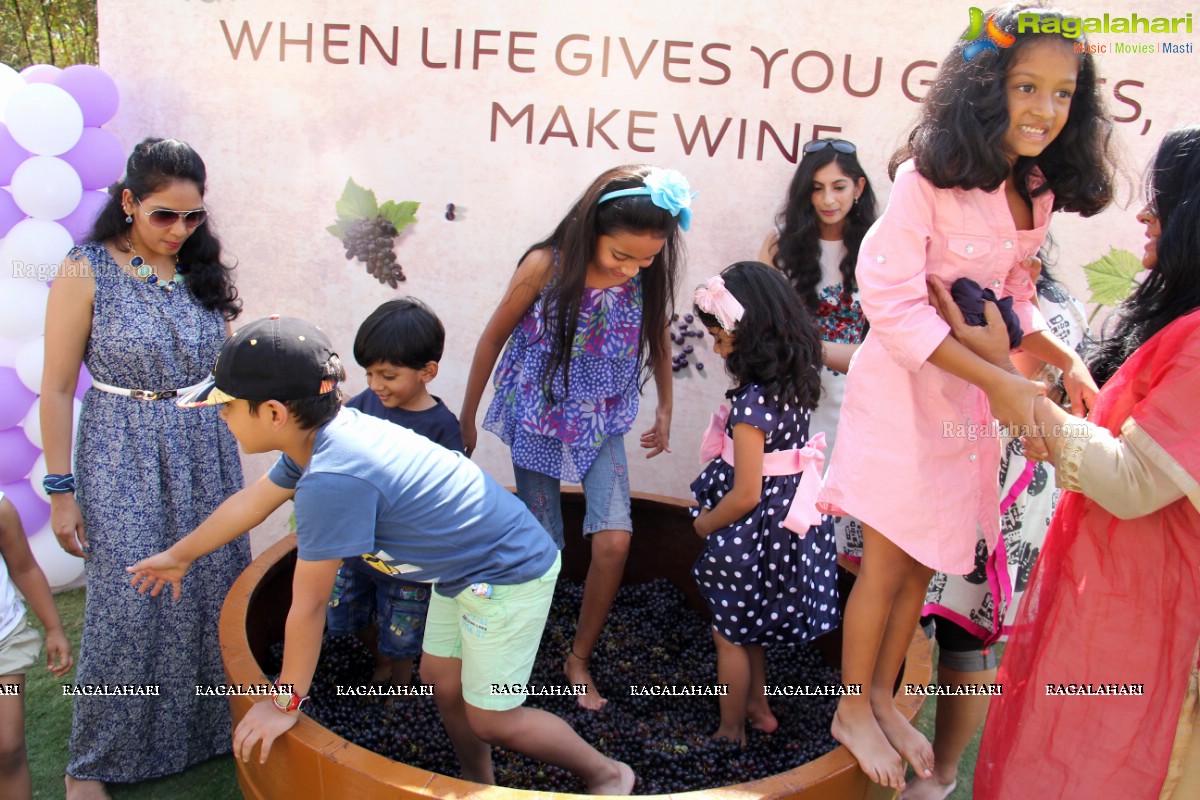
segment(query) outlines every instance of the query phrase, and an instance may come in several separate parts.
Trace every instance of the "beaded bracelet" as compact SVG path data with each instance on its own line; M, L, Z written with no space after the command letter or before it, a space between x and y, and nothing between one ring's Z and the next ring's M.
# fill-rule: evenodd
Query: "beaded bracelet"
M75 490L75 482L73 474L69 473L64 475L48 474L42 480L43 489L49 494L73 493Z

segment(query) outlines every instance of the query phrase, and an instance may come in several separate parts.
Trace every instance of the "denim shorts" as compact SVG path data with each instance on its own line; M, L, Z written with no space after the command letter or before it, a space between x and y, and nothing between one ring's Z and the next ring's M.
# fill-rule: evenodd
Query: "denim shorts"
M606 530L632 531L630 487L623 435L607 438L601 446L595 460L584 477L582 484L585 498L584 537ZM560 550L565 546L564 528L560 502L560 479L514 465L517 494L551 536Z
M921 617L920 622L927 637L936 639L939 646L939 666L963 672L977 672L998 668L998 659L994 648L984 649L983 640L946 618L934 614Z
M412 659L420 655L432 586L386 575L368 565L360 558L347 558L338 571L326 616L327 630L332 634L355 634L367 628L375 620L379 628L378 642L380 652L393 659Z

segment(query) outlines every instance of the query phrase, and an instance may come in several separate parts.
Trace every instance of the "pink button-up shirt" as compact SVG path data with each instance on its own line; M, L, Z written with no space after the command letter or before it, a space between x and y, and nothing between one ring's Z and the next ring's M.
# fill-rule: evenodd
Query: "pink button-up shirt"
M1034 229L1017 231L1003 187L995 191L938 189L920 175L911 160L899 168L887 209L863 239L856 271L863 307L871 328L851 365L833 453L819 505L827 513L851 515L872 526L922 564L953 575L971 572L980 536L992 547L999 536L998 473L1001 449L983 390L926 362L950 330L928 302L926 277L937 276L948 285L964 276L1002 296L1011 295L1024 333L1047 329L1032 300L1036 286L1020 261L1035 254L1045 239L1054 199L1049 191L1033 200Z

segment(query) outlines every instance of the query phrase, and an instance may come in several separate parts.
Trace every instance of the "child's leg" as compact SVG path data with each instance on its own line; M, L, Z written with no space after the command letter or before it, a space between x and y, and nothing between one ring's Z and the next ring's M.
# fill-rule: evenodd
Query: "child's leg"
M621 583L625 562L629 551L631 535L629 531L617 530L605 530L591 535L591 560L585 584L580 614L573 643L564 666L564 671L570 684L582 684L587 686L587 693L577 697L579 704L596 711L608 701L599 694L590 675L589 662Z
M490 745L475 733L468 720L467 709L462 692L461 671L462 659L435 656L427 652L423 654L422 664L423 680L434 687L434 697L443 723L459 761L463 779L485 784L494 784Z
M778 722L770 708L765 693L766 675L765 652L761 645L746 645L745 650L750 662L750 682L747 706L747 716L753 727L766 733L773 733L778 727Z
M575 638L563 669L570 684L585 684L588 688L587 694L576 698L583 707L595 710L601 708L607 701L601 697L592 680L588 663L620 586L630 545L632 527L628 473L623 437L610 437L605 442L583 481L586 504L584 531L591 539L591 558Z
M899 755L884 735L871 706L870 690L891 609L911 569L912 559L873 528L863 525L864 545L860 572L846 603L843 626L842 682L863 687L862 695L844 695L840 699L831 729L833 737L849 749L869 778L891 788L903 788L905 771Z
M0 686L17 686L17 695L0 695L0 797L16 800L27 800L32 797L32 787L26 749L24 723L24 674L19 674L0 675Z
M879 651L869 693L870 704L882 731L890 743L905 761L912 765L917 776L927 778L931 776L934 765L933 749L930 743L903 715L896 707L894 701L894 685L913 637L924 603L928 585L934 571L905 556L909 563L908 569L903 572L903 582L893 601Z
M745 648L728 640L713 627L712 633L717 653L717 674L718 682L727 686L727 693L719 699L720 715L720 725L711 735L714 739L725 739L745 745L745 723L751 691L752 672L750 658Z
M989 705L989 697L985 695L964 694L940 696L937 700L933 748L935 764L932 777L926 778L918 777L909 783L903 796L905 800L943 800L955 789L959 764L967 746L983 725ZM954 689L964 685L978 685L994 683L996 674L996 658L994 652L983 652L982 640L948 620L936 617L936 628L939 651L937 679L939 685Z
M627 795L631 793L635 782L635 776L630 766L604 756L588 744L565 722L556 716L547 712L522 706L502 711L481 709L468 704L466 707L472 730L483 740L522 754L539 761L563 768L581 777L587 785L589 792L594 794Z

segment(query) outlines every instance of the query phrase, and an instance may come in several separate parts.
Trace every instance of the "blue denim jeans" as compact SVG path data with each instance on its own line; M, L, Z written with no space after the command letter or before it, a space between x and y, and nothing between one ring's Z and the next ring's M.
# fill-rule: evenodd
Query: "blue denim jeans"
M606 530L632 531L630 487L623 435L607 438L582 482L585 499L584 537ZM519 467L514 464L517 494L552 537L560 550L564 547L565 541L560 501L560 479Z

